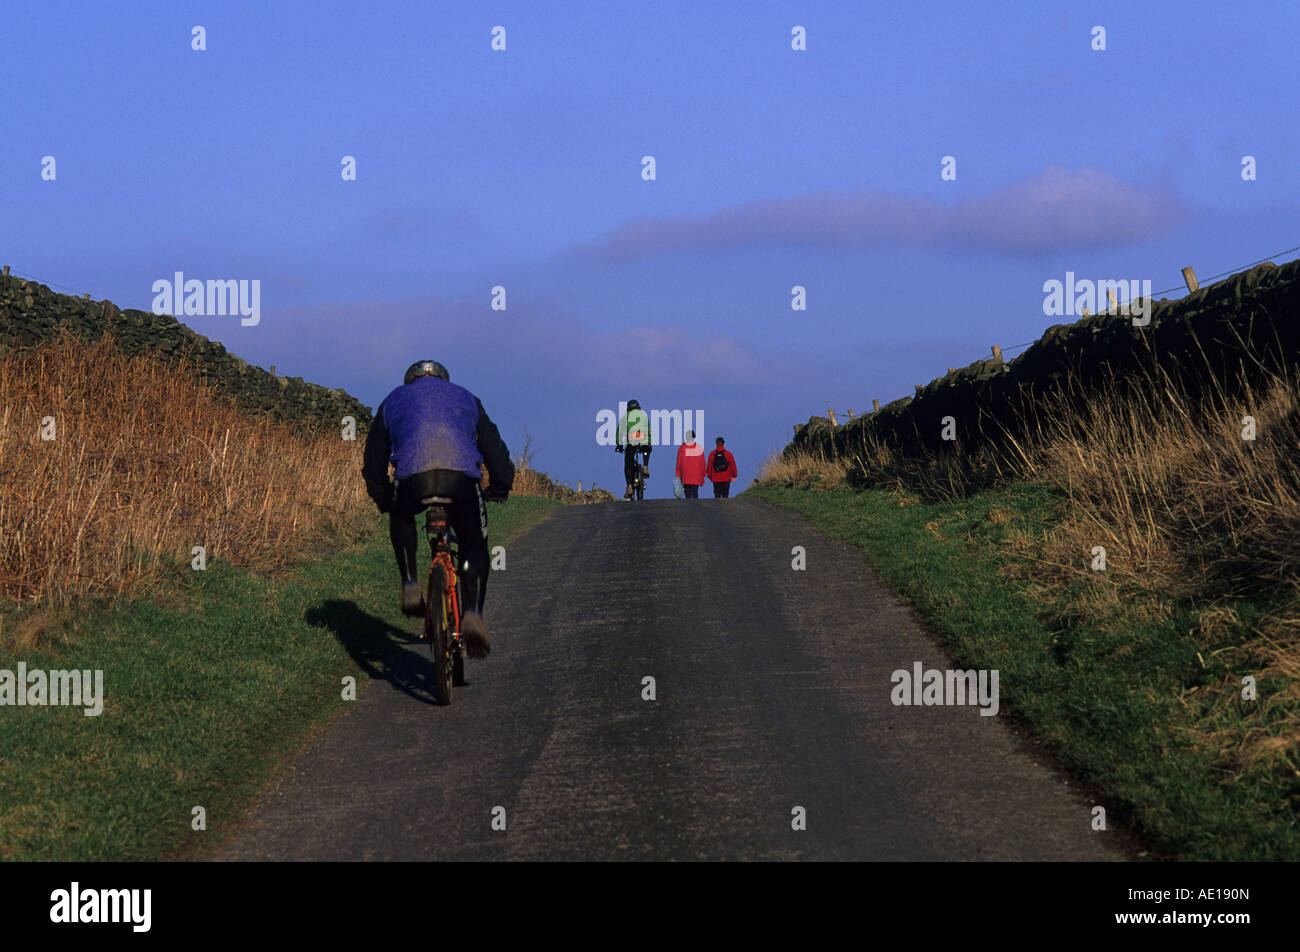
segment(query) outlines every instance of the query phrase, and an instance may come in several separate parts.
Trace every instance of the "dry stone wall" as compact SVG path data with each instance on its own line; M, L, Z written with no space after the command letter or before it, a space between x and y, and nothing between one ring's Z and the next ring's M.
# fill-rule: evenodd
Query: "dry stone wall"
M1207 392L1212 381L1234 396L1260 384L1271 373L1295 371L1300 362L1300 260L1279 267L1267 262L1175 300L1161 299L1152 303L1149 325L1134 327L1130 316L1094 315L1068 324L1049 327L1040 339L1012 361L981 360L937 378L915 393L837 427L820 415L797 427L785 455L809 449L835 456L851 455L871 437L891 447L902 456L922 459L943 452L942 419L953 416L959 437L1001 444L1022 434L1034 402L1069 378L1084 391L1110 381L1139 387L1154 373L1166 372L1193 394Z
M92 342L108 332L127 354L153 353L173 361L186 352L200 380L234 396L241 407L307 428L336 427L345 415L355 418L359 432L364 432L372 421L371 409L341 389L330 389L293 377L280 376L250 364L226 350L224 346L197 333L172 316L132 309L120 310L110 301L93 301L53 292L46 286L11 275L0 275L0 350L7 351L34 347L51 340L63 329Z

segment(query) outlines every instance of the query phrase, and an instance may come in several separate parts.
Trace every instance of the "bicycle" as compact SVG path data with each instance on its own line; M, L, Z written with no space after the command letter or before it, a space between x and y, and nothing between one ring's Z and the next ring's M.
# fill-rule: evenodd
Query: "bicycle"
M634 478L632 483L635 500L640 501L644 500L645 478L649 463L641 461L646 455L646 448L639 446L630 446L627 451L634 454L633 462Z
M460 630L464 607L463 588L457 576L456 565L460 554L448 521L449 508L454 502L449 497L432 496L420 500L429 506L426 511L426 531L433 553L428 584L423 635L429 642L435 669L434 694L439 705L444 706L451 704L452 687L465 685L464 669L465 645Z

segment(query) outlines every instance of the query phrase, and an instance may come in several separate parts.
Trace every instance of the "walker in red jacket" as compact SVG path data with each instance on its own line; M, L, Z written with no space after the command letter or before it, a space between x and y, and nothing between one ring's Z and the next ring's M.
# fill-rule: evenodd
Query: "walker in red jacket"
M706 465L706 474L713 483L713 492L714 498L728 498L730 483L739 477L734 457L731 452L725 449L725 440L720 436L716 440L716 448L708 454Z
M698 498L700 486L705 482L706 457L703 448L694 441L694 430L686 430L686 442L679 446L676 463L676 477L682 481L684 492L684 498L693 499Z

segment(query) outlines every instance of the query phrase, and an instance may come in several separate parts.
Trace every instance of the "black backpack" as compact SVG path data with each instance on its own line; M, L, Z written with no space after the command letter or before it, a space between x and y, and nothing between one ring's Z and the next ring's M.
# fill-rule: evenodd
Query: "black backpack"
M727 458L725 450L720 448L715 451L712 458L712 468L713 472L718 473L728 472L730 467Z

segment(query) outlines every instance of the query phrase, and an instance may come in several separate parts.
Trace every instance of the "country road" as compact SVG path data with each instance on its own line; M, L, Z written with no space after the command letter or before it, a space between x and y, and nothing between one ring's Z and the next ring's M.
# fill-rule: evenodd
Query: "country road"
M561 508L508 547L506 571L492 573L487 616L494 643L490 659L468 662L469 681L447 709L432 703L428 651L413 639L342 636L362 662L387 674L363 688L355 706L303 749L214 857L229 860L735 860L1122 860L1132 854L1121 833L1090 830L1090 803L1008 726L1006 716L982 717L975 706L893 706L890 673L921 661L928 669L952 666L903 605L878 581L856 549L816 534L804 517L743 496L726 502L658 500ZM791 570L791 548L807 549L807 571ZM353 606L357 629L384 626ZM642 700L645 677L655 678L656 701ZM806 810L806 830L791 829L795 807ZM494 807L504 807L506 831L492 829Z

